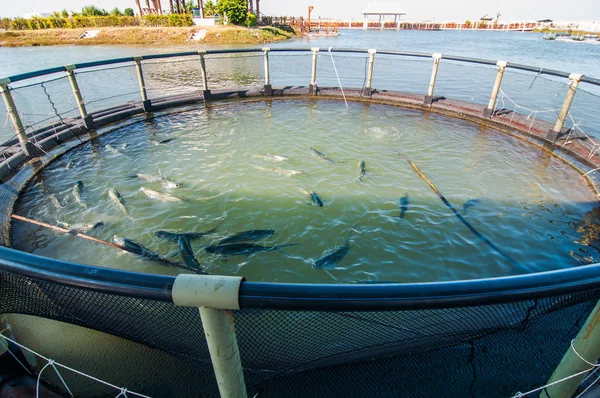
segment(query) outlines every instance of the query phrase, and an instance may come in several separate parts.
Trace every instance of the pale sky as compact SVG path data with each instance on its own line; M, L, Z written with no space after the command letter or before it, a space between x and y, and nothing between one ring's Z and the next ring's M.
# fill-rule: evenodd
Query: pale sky
M398 2L407 14L403 20L466 20L464 19L477 20L486 13L494 14L500 5L501 20L528 20L549 18L555 20L600 20L600 2L596 0L571 0L567 2L563 0L476 0L462 0L456 1L438 0L412 1ZM341 19L362 19L361 12L374 0L260 0L261 12L267 15L306 16L308 5L314 5L313 17L331 17ZM122 10L128 7L135 8L135 0L0 0L0 16L5 17L21 16L26 13L35 13L50 12L65 9L79 11L84 6L92 4L108 10L118 7ZM163 7L168 8L168 0L162 0Z

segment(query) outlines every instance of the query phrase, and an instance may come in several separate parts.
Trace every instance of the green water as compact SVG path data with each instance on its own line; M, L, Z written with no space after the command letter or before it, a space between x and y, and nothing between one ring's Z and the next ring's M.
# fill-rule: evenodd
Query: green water
M73 150L46 168L26 189L15 213L55 224L59 222L70 224L104 222L104 226L88 234L110 241L115 235L129 238L175 261L182 261L176 243L155 238L154 231L199 232L218 226L216 233L191 242L198 260L210 274L242 275L252 281L343 283L374 281L407 282L453 280L521 274L576 266L581 263L569 251L591 258L598 255L582 244L576 227L597 202L583 178L563 162L522 141L487 128L438 115L380 105L351 103L347 110L342 101L286 101L216 104L128 126ZM182 271L87 241L18 222L13 227L13 244L21 250L64 260L142 272L176 274ZM276 234L259 242L266 246L296 244L283 249L244 256L215 256L203 249L234 233L255 229L274 229ZM399 153L409 157L474 228L515 262L508 261L465 227ZM343 244L356 223L347 255L327 269L313 269L313 262ZM177 189L131 176L139 173L162 176L181 184ZM140 189L145 187L180 198L181 202L163 202L149 198ZM127 216L109 199L108 188L116 188L126 201ZM75 201L72 191L77 179L84 183L83 196L87 209ZM324 207L312 206L307 191L317 192L324 202ZM408 195L407 213L400 219L399 198ZM311 153L312 146L336 162L328 162ZM364 159L367 172L360 182L358 163ZM48 198L53 193L65 207L58 207ZM475 199L475 205L463 211L464 203ZM154 142L171 138L175 139L159 146ZM106 149L108 143L121 153ZM266 155L283 156L283 161Z

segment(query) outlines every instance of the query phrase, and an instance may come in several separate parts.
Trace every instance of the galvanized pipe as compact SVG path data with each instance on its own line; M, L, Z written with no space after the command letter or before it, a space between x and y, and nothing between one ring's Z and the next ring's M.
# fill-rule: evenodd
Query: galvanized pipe
M581 79L584 76L580 74L572 74L568 77L571 81L566 97L554 127L553 130L557 134L561 132L567 117L579 84Z
M432 71L428 92L424 99L424 104L431 105L434 101L434 97L433 97L437 75L441 58L442 58L442 54L437 53L432 55L434 61Z
M200 309L203 327L220 393L221 398L243 398L247 397L243 372L232 311L202 306Z
M586 375L585 371L593 368L600 355L600 300L594 308L583 326L567 351L549 380L547 385L562 380L564 381L545 388L540 394L541 398L571 397ZM581 372L580 375L564 380L563 379Z
M145 85L143 73L141 63L143 57L139 56L135 56L134 59L135 64L139 83L142 101L147 101L148 99L146 90Z
M8 114L10 118L19 141L24 152L29 155L29 152L27 148L28 139L26 135L25 130L19 115L15 104L9 89L8 84L10 83L10 79L6 78L4 79L0 79L0 92L2 96L5 103Z
M309 89L309 93L315 95L317 94L317 82L316 78L317 70L317 60L319 49L320 48L311 48L312 54L313 52L312 67L312 71L311 84Z
M201 74L203 89L206 93L209 90L208 87L207 77L205 61L204 55L206 54L206 51L202 50L201 49L198 53L200 60L200 64Z
M375 55L377 51L376 49L370 49L368 50L369 58L369 63L367 75L366 84L363 90L363 95L367 96L371 96L372 92L372 82L374 67L374 63Z
M503 76L507 66L509 62L503 61L498 61L497 63L498 71L495 82L489 102L487 108L485 108L483 113L485 117L492 117L500 88Z
M65 67L72 89L76 102L77 102L81 117L85 124L87 128L90 128L88 115L77 81L75 75L73 71L77 67L74 65L66 65Z
M265 80L265 86L270 85L270 81L269 64L269 54L270 48L261 48L264 53L264 60Z

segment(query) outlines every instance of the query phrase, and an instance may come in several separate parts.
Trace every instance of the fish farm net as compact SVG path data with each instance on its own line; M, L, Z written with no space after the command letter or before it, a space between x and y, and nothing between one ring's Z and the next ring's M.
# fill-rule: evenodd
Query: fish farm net
M101 67L82 70L74 72L87 110L90 113L99 111L107 108L116 106L139 100L140 93L135 66L132 64L109 67ZM110 84L115 81L120 83L117 85Z
M388 396L402 393L408 396L481 396L492 390L495 396L510 396L545 384L598 299L598 291L587 292L502 304L423 310L357 312L351 311L295 311L260 309L244 309L233 313L246 384L250 396L338 396ZM28 314L69 323L104 332L162 350L180 359L203 374L212 376L212 368L198 309L175 306L171 303L102 293L45 282L0 272L0 312L4 314ZM218 396L217 383L208 376L200 386L204 396ZM131 382L146 376L131 371Z

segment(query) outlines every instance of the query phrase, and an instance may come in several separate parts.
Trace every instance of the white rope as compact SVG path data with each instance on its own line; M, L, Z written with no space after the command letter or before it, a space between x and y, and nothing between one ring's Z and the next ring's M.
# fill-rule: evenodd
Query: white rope
M522 398L533 393L546 389L546 388L560 383L575 377L580 376L594 370L594 373L600 366L600 364L590 362L583 358L577 351L574 347L574 343L575 339L571 340L571 348L580 359L587 364L591 366L590 368L571 375L564 378L545 385L524 393L518 392L512 398ZM588 378L586 377L584 381Z
M579 394L574 398L579 398L582 396L592 387L600 380L600 376L598 376L594 381ZM591 375L596 372L597 368L595 370L588 375L584 381L588 379L590 375Z
M580 126L582 122L575 122L575 121L571 113L569 111L568 115L571 121L572 126L571 130L577 130L584 135L585 135L586 139L590 141L593 145L588 156L588 159L591 159L600 149L600 144L599 144L580 128Z
M32 376L34 376L33 375L27 366L24 365L16 356L10 349L10 348L7 343L5 344L4 336L0 336L0 341L2 344L10 354L23 368L26 372ZM5 329L5 330L1 332L2 334L3 332L9 329Z
M61 380L64 384L64 380L56 368L56 366L63 368L79 375L90 379L97 382L113 388L121 392L117 397L122 396L126 397L130 394L135 395L139 397L145 398L149 398L151 397L142 394L127 390L127 389L112 384L105 381L89 375L65 365L61 364L42 355L6 336L1 336L5 339L13 343L19 347L49 362L43 367L38 376L38 387L41 374L45 369L46 367L50 366L54 367ZM65 387L70 391L65 383Z
M331 51L333 47L329 47L329 50L328 50L333 66L342 94L345 104L347 108L349 107L345 96L344 92L339 75L338 74L333 57L333 55Z

